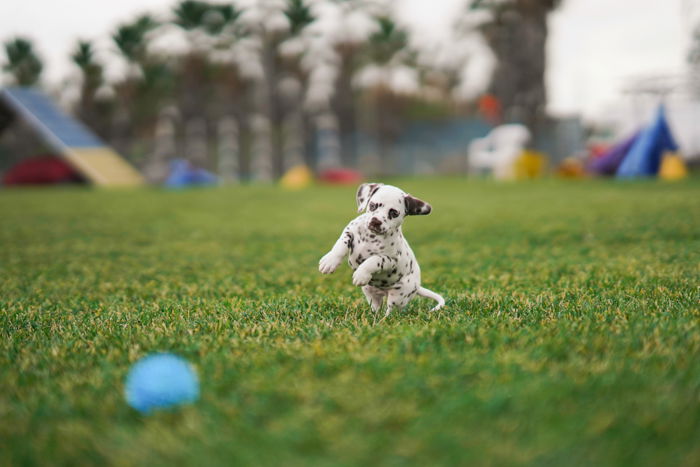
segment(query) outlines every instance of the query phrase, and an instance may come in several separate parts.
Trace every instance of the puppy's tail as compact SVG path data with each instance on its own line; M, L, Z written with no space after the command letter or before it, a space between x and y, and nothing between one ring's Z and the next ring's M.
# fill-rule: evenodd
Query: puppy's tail
M420 296L427 298L432 299L438 302L436 306L429 311L434 311L438 310L444 306L445 302L444 298L440 295L428 289L423 287L419 287L417 294Z

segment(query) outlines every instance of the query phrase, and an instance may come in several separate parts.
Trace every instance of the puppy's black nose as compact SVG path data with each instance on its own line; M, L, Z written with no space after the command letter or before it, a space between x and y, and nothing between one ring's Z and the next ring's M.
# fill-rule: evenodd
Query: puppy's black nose
M381 227L381 221L378 219L374 217L370 220L370 226L376 228Z

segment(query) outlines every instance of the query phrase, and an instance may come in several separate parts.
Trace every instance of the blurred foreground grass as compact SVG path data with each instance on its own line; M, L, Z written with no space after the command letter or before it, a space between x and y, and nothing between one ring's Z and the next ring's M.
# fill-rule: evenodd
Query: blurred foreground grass
M437 179L396 181L399 186L433 203L433 215L408 219L404 230L422 266L424 285L446 296L448 308L430 315L430 301L417 298L407 310L378 325L358 289L351 286L348 266L325 278L316 271L317 263L355 213L354 188L321 187L289 193L272 187L240 187L210 190L109 192L76 190L0 191L0 465L164 464L279 465L455 464L470 465L700 465L700 184L697 179L681 183L543 182L512 184ZM152 351L174 351L196 365L202 382L202 400L181 410L142 417L124 403L122 383L130 364Z

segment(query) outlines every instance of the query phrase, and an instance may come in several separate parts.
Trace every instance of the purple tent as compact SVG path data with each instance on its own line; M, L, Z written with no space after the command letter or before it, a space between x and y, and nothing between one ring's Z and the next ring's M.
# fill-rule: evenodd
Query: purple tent
M641 131L636 131L632 136L608 149L608 150L588 164L588 171L600 175L606 175L611 176L615 175L619 167L632 146L636 141L641 133Z

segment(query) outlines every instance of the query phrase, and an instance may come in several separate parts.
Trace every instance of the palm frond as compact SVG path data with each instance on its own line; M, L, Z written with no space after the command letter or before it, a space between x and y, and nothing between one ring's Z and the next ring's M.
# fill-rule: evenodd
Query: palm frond
M286 9L284 11L285 16L287 17L290 23L290 30L292 35L296 35L307 26L316 20L316 18L311 11L310 7L305 4L304 0L288 0Z

